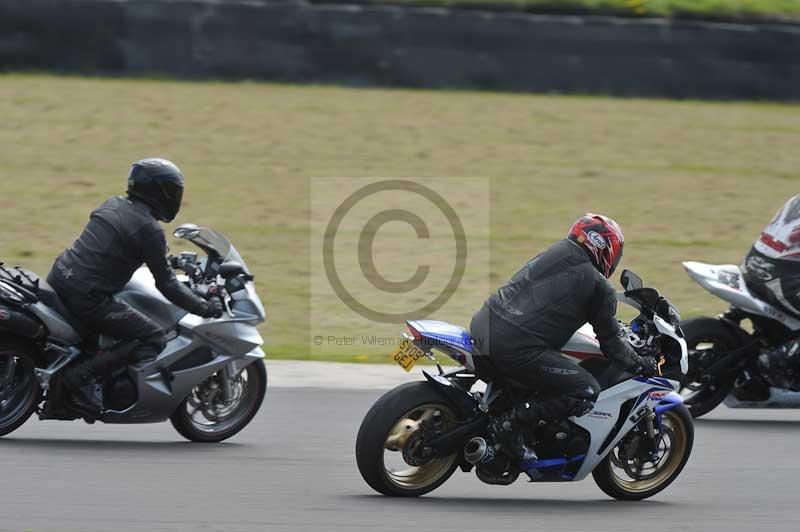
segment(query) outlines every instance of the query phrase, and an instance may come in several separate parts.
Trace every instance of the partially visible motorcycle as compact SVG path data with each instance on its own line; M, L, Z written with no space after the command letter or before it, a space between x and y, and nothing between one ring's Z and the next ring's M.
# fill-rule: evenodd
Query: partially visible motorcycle
M689 371L680 391L691 414L696 418L706 414L722 403L731 408L800 408L800 353L786 352L780 347L800 332L800 320L756 297L748 290L740 268L735 265L716 265L687 261L682 264L690 277L707 290L730 304L729 310L717 317L702 317L687 320L681 323L689 351Z
M16 430L35 412L42 419L100 421L106 423L148 423L169 420L181 435L192 441L217 442L233 436L245 427L259 410L266 392L267 378L261 347L263 340L255 327L266 319L264 307L254 288L253 277L239 254L227 238L213 230L185 223L173 233L177 238L188 240L205 252L205 258L189 251L169 258L183 282L199 293L210 292L223 299L225 313L220 319L203 319L172 304L156 288L154 279L147 268L141 267L116 297L149 316L167 331L168 343L155 360L142 362L101 377L98 382L103 400L103 411L97 412L74 400L62 382L62 371L69 365L120 347L112 339L94 335L69 313L54 290L42 279L24 268L6 268L0 262L0 437Z
M640 354L661 357L662 376L647 378L622 371L603 357L590 326L583 326L562 349L563 355L578 361L597 378L603 389L593 409L585 415L558 422L544 422L520 429L527 444L535 449L538 459L519 462L497 439L491 421L521 402L538 397L537 393L498 371L489 355L481 354L466 329L440 321L424 320L406 322L411 334L405 334L392 358L408 372L422 356L436 361L434 351L449 356L464 367L446 373L437 363L438 375L422 371L426 380L402 385L383 395L366 414L357 436L356 457L359 470L366 483L383 495L408 497L424 495L444 483L459 467L464 473L474 469L478 478L489 485L510 485L524 472L532 482L565 482L582 480L590 474L605 493L617 499L634 500L649 498L667 487L680 474L690 455L694 436L692 419L675 390L687 368L686 346L678 323L679 315L676 309L654 289L644 287L639 277L627 270L621 275L625 292L619 299L639 310L639 315L623 329L627 340Z

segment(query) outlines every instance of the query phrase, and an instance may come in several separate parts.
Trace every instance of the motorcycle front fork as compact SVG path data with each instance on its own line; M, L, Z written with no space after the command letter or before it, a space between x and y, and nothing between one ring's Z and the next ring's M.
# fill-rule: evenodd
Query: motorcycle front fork
M233 380L235 376L232 364L227 364L220 373L221 396L226 403L230 402L233 396Z
M647 442L647 450L653 456L657 455L659 446L660 434L656 434L655 427L655 412L650 412L642 421Z

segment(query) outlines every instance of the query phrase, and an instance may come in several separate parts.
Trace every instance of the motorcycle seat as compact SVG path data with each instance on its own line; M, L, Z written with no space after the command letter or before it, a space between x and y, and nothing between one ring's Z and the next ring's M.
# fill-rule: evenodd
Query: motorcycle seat
M477 375L484 380L490 381L499 384L505 384L513 388L524 390L532 390L530 386L515 380L500 370L491 358L491 356L479 352L475 348L475 355L473 359L475 366Z
M82 338L86 338L88 333L87 328L82 322L73 316L63 303L54 289L42 279L40 277L38 287L37 296L42 303L59 314Z

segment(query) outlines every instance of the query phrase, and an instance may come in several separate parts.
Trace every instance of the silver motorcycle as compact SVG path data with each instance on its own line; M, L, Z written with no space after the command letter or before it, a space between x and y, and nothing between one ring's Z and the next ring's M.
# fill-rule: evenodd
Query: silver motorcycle
M69 314L53 289L32 272L22 268L6 268L0 262L0 436L16 430L35 412L43 419L100 421L106 423L149 423L169 420L181 435L192 441L218 442L235 435L253 419L262 404L267 385L262 338L256 327L265 320L265 309L255 290L252 274L230 241L217 231L185 223L174 232L175 237L192 242L204 252L203 258L193 251L168 258L182 281L198 293L214 291L224 300L225 312L220 319L206 319L190 314L168 301L156 288L154 279L147 268L141 267L116 297L150 317L167 331L168 343L155 360L134 365L101 377L98 381L103 402L102 412L87 412L62 384L61 375L64 368L87 357L99 356L116 345L114 339L88 334L85 326Z

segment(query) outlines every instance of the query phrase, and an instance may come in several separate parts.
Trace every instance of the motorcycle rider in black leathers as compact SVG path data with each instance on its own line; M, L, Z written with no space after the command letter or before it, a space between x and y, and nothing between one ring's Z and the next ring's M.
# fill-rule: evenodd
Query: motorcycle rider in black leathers
M759 236L744 259L741 268L748 288L755 296L783 310L793 317L800 317L800 194L789 199Z
M776 307L791 317L800 319L800 195L796 195L787 201L761 233L742 262L741 269L748 290L756 297ZM800 373L800 361L797 355L800 351L800 335L793 334L778 345L773 346L759 356L759 364L765 375L778 376L771 383L776 386L793 388L799 387L793 375ZM753 377L752 381L760 380L760 377ZM757 394L758 400L762 400L763 396Z
M92 213L88 223L76 241L57 258L47 280L71 314L93 333L105 335L123 341L115 348L65 370L63 382L84 405L95 411L103 408L97 387L92 385L98 377L132 364L155 358L166 344L165 331L149 317L115 297L144 262L149 268L161 293L174 304L202 317L221 317L223 303L217 298L203 299L179 282L167 259L167 246L164 232L157 221L172 222L180 209L184 186L184 177L177 166L165 159L150 158L134 162L129 173L127 197L118 196L110 198Z
M616 317L616 292L608 280L621 259L624 240L618 224L604 215L586 214L573 225L568 236L531 260L502 287L489 297L472 319L470 331L481 354L491 356L495 366L509 378L539 393L539 401L527 401L502 417L494 426L498 439L509 452L521 461L535 459L536 455L526 444L519 427L533 427L540 421L560 421L572 415L580 416L591 410L601 390L595 378L578 364L563 356L559 351L575 332L587 322L592 325L604 355L627 371L649 375L658 373L657 362L651 357L640 357L619 334L620 329Z

